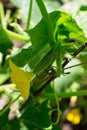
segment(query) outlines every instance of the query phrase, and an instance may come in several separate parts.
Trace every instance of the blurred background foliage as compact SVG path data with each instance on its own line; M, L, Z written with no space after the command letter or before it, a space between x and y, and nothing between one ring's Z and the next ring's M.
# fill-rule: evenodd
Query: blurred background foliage
M72 130L82 130L82 129L86 130L87 128L87 96L79 97L75 96L70 98L64 99L60 99L60 108L62 112L62 115L60 123L59 121L61 128L62 126L62 130ZM79 26L83 29L86 36L87 36L87 0L79 0L81 1L75 0L44 0L44 2L49 13L55 10L58 10L66 12L72 15L72 16L77 22ZM84 64L79 66L68 69L67 69L65 73L70 72L70 74L66 74L62 75L54 81L54 85L56 89L57 93L64 92L69 92L74 91L87 89L87 64ZM15 88L15 86L13 87L9 78L9 74L10 72L8 66L6 62L9 56L9 54L3 55L0 52L0 112L3 112L3 109L7 109L9 104L17 97L19 93ZM30 0L1 0L0 2L4 3L3 4L7 20L8 28L12 30L16 30L17 31L15 26L12 26L11 23L17 23L17 21L24 30L25 28L25 24L26 24L29 7L28 7ZM31 22L31 28L35 26L39 21L41 19L41 15L35 0L33 2L33 6ZM69 63L67 67L80 63L86 62L87 60L87 49L85 49L85 51L81 53L78 57L78 59L75 58L72 62ZM9 118L9 119L13 119L14 115L16 115L12 113L17 113L17 110L21 105L23 103L23 99L21 97L13 104L13 108L10 109ZM20 52L21 47L23 48L27 48L28 44L18 42L13 40L14 46L12 50L12 54L13 56ZM52 90L51 92L52 83L50 88L49 86L45 91L45 93L53 92ZM6 129L11 129L14 128L16 122L15 121L13 127L10 121L10 128L9 127L9 126L6 126ZM27 127L22 124L21 122L21 126L20 130L27 130ZM4 113L3 119L4 118L5 120L5 117L7 113ZM56 111L53 115L54 116L56 115ZM55 106L55 102L53 106L54 108ZM0 120L3 120L1 116ZM19 130L19 125L18 127L17 125L18 129ZM56 130L56 127L53 129ZM8 10L10 10L10 14ZM26 66L24 67L28 69ZM4 125L2 121L1 123ZM5 130L3 129L1 128L1 130Z

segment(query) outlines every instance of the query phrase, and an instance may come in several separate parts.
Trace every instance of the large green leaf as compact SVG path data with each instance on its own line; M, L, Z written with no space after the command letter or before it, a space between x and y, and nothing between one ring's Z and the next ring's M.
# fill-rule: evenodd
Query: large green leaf
M56 57L55 57L58 50L59 53L59 49L56 45L57 48L55 48L55 44L53 44L53 46L50 45L49 40L49 39L46 26L44 20L42 19L33 29L27 30L30 36L32 44L32 46L25 49L20 50L16 55L12 57L13 62L17 65L21 67L25 66L27 63L29 67L34 70L35 73L38 73L42 71L52 64ZM57 41L60 35L60 42L62 51L62 55L63 57L66 53L67 47L68 44L68 53L71 53L71 47L70 43L68 43L70 39L74 38L81 43L86 40L86 38L83 31L82 30L72 18L70 15L59 11L56 11L49 14L51 19L52 25L54 32L54 40L56 43L56 44L58 43ZM73 51L81 45L76 44L75 48L73 43ZM65 39L67 39L67 42L63 43L62 41ZM60 60L58 59L57 59L58 61ZM69 49L70 46L70 51ZM61 61L62 63L62 60Z
M23 126L22 129L23 130L42 130L42 128L34 124L32 124L26 121L26 123L25 121L23 125L27 128L25 129L23 129Z
M65 17L65 21L63 21L64 18L63 17L62 15L61 22L63 22L64 26L68 29L66 30L69 30L70 34L70 38L74 38L80 41L81 42L83 42L87 40L87 37L86 39L85 35L83 31L76 22L75 20L70 17L66 18Z
M27 119L27 123L28 122L33 125L33 124L38 126L42 128L45 128L50 126L51 124L50 119L48 114L49 110L47 107L47 101L44 101L43 103L37 106L34 106L34 105L30 103L30 104L25 110L22 116L21 115L21 119L25 121L25 123Z
M30 30L27 30L28 34L29 33L33 47L34 48L38 47L36 46L41 46L42 44L42 46L48 43L51 44L49 42L49 38L46 25L44 20L42 19L35 27ZM50 14L50 15L51 20L52 24L54 30L55 26L57 20L60 16L60 12L54 12Z
M6 53L8 49L11 49L13 45L9 37L5 31L4 30L2 26L0 24L0 52L2 53Z
M8 121L8 116L9 110L8 110L3 113L5 114L0 115L0 129L4 128L2 129L4 130L5 126Z
M53 125L53 126L52 130L63 130L57 125Z
M14 63L20 67L24 67L26 64L32 69L36 68L36 67L41 61L49 52L51 49L50 45L48 44L44 45L46 46L40 46L37 48L33 50L32 47L32 46L25 49L23 49L19 50L17 54L13 55L11 58Z
M75 20L71 17L72 16L68 14L63 12L57 11L55 11L49 14L52 24L53 30L54 41L53 45L49 42L49 38L46 25L44 19L43 19L33 28L29 30L26 31L29 33L31 39L32 45L33 50L37 48L39 48L39 46L44 46L49 43L50 47L51 45L53 54L51 55L52 54L47 54L35 68L34 71L38 73L39 72L42 70L43 70L47 67L53 63L51 61L55 60L55 57L57 62L57 63L60 63L60 65L58 64L58 66L56 67L58 67L60 72L58 73L60 74L62 73L61 66L63 61L62 61L67 51L67 45L69 45L68 48L69 48L70 46L70 50L68 49L68 54L69 53L71 53L71 48L70 41L71 39L75 39L75 44L72 44L73 50L74 51L82 45L87 39L85 36L84 32L83 31L78 25ZM62 55L61 60L60 62L60 55ZM68 42L63 42L66 40ZM61 48L59 48L59 47L61 44ZM54 56L53 60L52 57L52 56ZM57 56L58 54L58 57L56 57ZM60 45L58 45L59 43ZM64 49L65 47L65 51ZM55 52L55 56L54 55ZM61 53L63 54L60 54Z
M16 51L15 54L12 55L11 58L14 63L18 66L21 67L25 66L28 62L29 59L30 61L32 54L32 47L26 47L28 48L23 48ZM6 64L8 65L8 59Z
M8 108L1 116L0 114L0 130L7 130L5 129L11 130L16 129L14 130L19 130L20 128L20 124L18 120L19 119L9 120L8 118L9 112Z
M50 16L50 20L51 18L52 25L54 32L54 41L55 43L58 39L60 35L61 40L67 39L68 41L66 42L69 42L71 38L72 39L77 39L75 40L80 42L78 43L82 43L86 41L87 39L85 36L84 32L83 31L76 22L71 16L71 15L68 14L63 12L57 11L55 11L49 14ZM46 25L44 20L42 19L35 27L30 30L27 30L28 34L29 33L33 47L34 48L38 47L39 46L44 45L48 43L50 44L49 42L49 38ZM53 45L54 47L54 42ZM62 41L61 42L62 44Z
M87 5L82 5L80 8L81 11L87 11Z
M38 47L42 45L42 46L47 43L49 39L48 38L48 34L46 26L43 20L41 22L32 29L31 30L27 30L28 34L29 33L33 47L34 48L36 48L38 45Z
M39 47L33 50L32 48L32 58L30 62L29 61L29 65L33 68L37 67L35 66L39 64L41 60L46 56L44 55L47 55L51 49L50 45L48 44L44 45L46 46L37 46Z
M62 29L60 34L63 35L65 35L67 38L67 30L69 34L69 38L72 39L73 38L80 41L81 42L83 42L87 40L87 37L86 39L85 35L83 31L72 17L68 14L63 13L62 15L61 13L61 16L59 20L58 19L57 23L61 30L61 25L63 25Z

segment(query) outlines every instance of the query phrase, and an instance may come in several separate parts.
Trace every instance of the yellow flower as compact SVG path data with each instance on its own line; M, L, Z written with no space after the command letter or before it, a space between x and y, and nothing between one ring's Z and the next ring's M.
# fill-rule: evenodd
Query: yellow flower
M13 63L10 59L9 64L9 65L12 71L11 74L12 83L13 81L20 90L21 94L25 101L26 99L27 101L30 91L30 82L34 74L31 72L26 72L21 69L14 64Z
M71 109L68 113L66 117L67 120L71 122L71 123L75 125L80 123L80 122L82 118L82 114L80 112L79 108L73 108L75 109Z

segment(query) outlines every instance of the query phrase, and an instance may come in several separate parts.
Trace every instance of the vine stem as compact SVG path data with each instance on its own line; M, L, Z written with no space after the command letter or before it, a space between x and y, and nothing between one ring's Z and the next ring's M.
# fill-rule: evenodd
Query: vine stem
M75 67L82 65L83 65L87 64L87 62L84 62L74 65L67 67L64 68L64 70L69 69Z
M49 78L48 78L47 82L44 83L41 88L32 94L34 98L35 97L40 96L42 91L48 86L48 84L56 78L56 73L54 69L50 70L52 71ZM24 103L25 104L22 104L21 108L19 109L20 113L28 104L32 99L32 97L30 95L28 98Z
M53 43L54 39L53 38L53 30L52 25L50 19L49 14L48 14L44 4L42 0L36 0L37 3L39 7L41 13L46 24L48 32L50 42Z
M29 36L25 35L27 36L23 35L21 35L13 32L7 29L4 29L9 36L9 37L22 42L29 42L30 40Z
M57 94L57 97L60 98L68 98L74 96L87 96L87 90L78 90L80 91L70 92L62 92ZM52 94L46 93L45 95L45 93L41 96L48 98L54 98L54 95Z
M56 98L69 98L73 96L86 96L87 94L87 90L78 90L80 91L70 92L62 92L57 94L56 92ZM38 90L34 93L33 92L34 97L36 97L40 96L42 91L48 86L48 84L56 78L57 78L57 75L55 70L53 68L53 70L50 77L44 85L43 83L43 86ZM28 104L32 99L32 98L30 95L28 98L24 103L24 105L23 103L20 109L19 108L20 112L28 105ZM50 99L54 99L55 97L53 93L52 94L48 93L44 93L43 92L42 97Z
M85 42L82 46L75 51L72 55L74 58L87 47L87 42ZM62 68L64 68L70 61L67 57L62 65Z
M1 23L3 26L3 21L5 16L4 9L2 2L0 2L0 17Z
M30 0L30 4L29 2L30 5L28 13L28 17L26 27L26 29L29 29L30 25L30 22L32 11L33 0Z
M53 86L54 94L56 102L57 108L52 110L52 111L56 111L57 109L58 115L56 120L53 124L55 125L58 124L60 119L61 113L60 107L59 104L59 100L56 90L54 83L54 80L53 82Z

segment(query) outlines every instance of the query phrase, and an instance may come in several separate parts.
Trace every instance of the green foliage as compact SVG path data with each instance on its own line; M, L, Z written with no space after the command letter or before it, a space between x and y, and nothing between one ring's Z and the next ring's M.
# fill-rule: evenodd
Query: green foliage
M41 104L37 104L35 103L34 105L30 103L25 110L21 117L22 121L23 119L25 123L28 122L33 125L37 126L43 129L44 128L46 128L50 126L51 124L51 122L48 114L49 110L47 107L47 101L46 101Z
M87 6L81 6L80 9L82 11L86 11L87 10Z
M0 129L3 130L7 129L10 130L14 129L19 130L20 126L21 125L17 122L20 122L16 119L12 121L8 119L8 116L9 110L6 110L4 113L4 115L3 113L1 117L0 115L0 121L1 119L0 124Z
M14 27L9 31L8 29L19 17L17 10L14 14L12 14L10 19L6 24L8 28L5 28L4 25L0 25L0 76L3 78L0 78L0 84L2 84L0 88L4 88L3 84L5 84L9 87L11 83L14 87L12 89L12 97L14 100L14 96L20 93L18 89L15 85L11 82L10 78L9 73L10 73L9 60L11 59L15 65L23 69L27 72L33 72L35 76L31 79L29 79L29 84L27 84L28 88L30 85L30 94L27 100L25 102L22 98L17 99L19 105L18 108L20 112L20 117L12 120L8 119L9 110L3 108L0 115L0 129L3 130L7 129L10 130L14 129L19 130L25 129L26 130L62 130L58 124L60 119L60 104L62 100L59 102L58 97L63 98L74 96L78 96L86 95L86 90L79 90L84 88L85 84L81 81L86 78L87 72L87 66L85 65L79 67L73 68L73 65L79 64L82 62L86 62L87 58L87 48L86 25L85 28L81 25L79 25L75 19L69 14L61 11L53 11L49 14L46 10L45 5L43 1L36 0L33 5L31 12L35 12L34 9L34 4L37 4L37 7L35 9L39 6L38 12L39 10L38 17L41 11L42 16L41 20L37 23L40 17L36 18L36 21L34 21L33 29L31 24L24 30L20 27L20 30L22 30L22 35L19 30L16 34L15 27ZM25 13L24 8L26 8L27 12L25 16L20 15L20 18L25 21L25 25L31 23L32 25L32 16L30 17L30 21L27 21L27 17L30 16L28 11L30 11L28 6L30 1L11 0L9 0L17 6L15 7L21 8L22 13ZM15 49L12 42L9 38L18 39L20 42L22 37L26 44L18 49ZM7 94L9 97L8 106L12 107L9 102L10 102L10 98L9 94L2 89L1 91L1 98ZM51 117L51 111L57 111L57 117L53 117L56 123L53 124ZM82 5L77 12L81 11L85 13L87 7ZM24 90L23 85L21 80L20 85L22 90ZM10 48L12 53L8 56L7 52L9 51ZM13 74L14 79L20 75L16 74ZM6 17L4 13L4 18L7 18L7 11L6 13ZM1 16L0 20L3 21ZM77 17L78 15L80 13L77 13ZM14 17L16 19L14 22ZM26 41L26 36L28 37ZM4 73L6 77L3 76ZM43 9L41 8L43 5ZM19 79L18 82L19 84Z
M53 130L61 130L61 129L58 125L54 125L52 129Z
M4 30L2 26L0 24L0 36L1 34L0 39L0 52L4 54L6 53L8 49L11 49L13 45L12 42L7 34Z
M49 38L46 27L46 25L43 19L32 29L31 30L27 30L30 36L32 44L32 47L28 47L27 49L23 49L16 55L12 58L14 62L15 63L19 66L24 66L27 62L32 70L33 68L35 72L35 73L39 73L39 71L42 71L47 67L52 64L52 63L55 59L54 56L56 56L59 51L59 47L57 47L57 44L59 43L56 42L59 37L62 39L59 39L62 44L60 42L61 46L61 49L64 49L64 54L62 53L63 57L66 54L65 49L67 52L67 48L69 54L69 46L70 48L70 54L71 52L71 46L69 40L75 38L77 41L76 45L74 44L73 43L72 49L73 51L77 49L79 47L78 40L81 45L82 43L82 42L86 41L86 38L82 30L76 23L72 18L71 16L65 13L59 12L61 11L55 11L57 12L52 12L50 15L51 20L54 32L54 43L52 44L50 43ZM67 41L67 43L62 42L63 40ZM25 53L28 58L29 59L25 58ZM59 60L58 58L57 56L57 60ZM37 37L36 35L37 33ZM56 55L55 53L56 51ZM68 45L68 48L67 47Z

